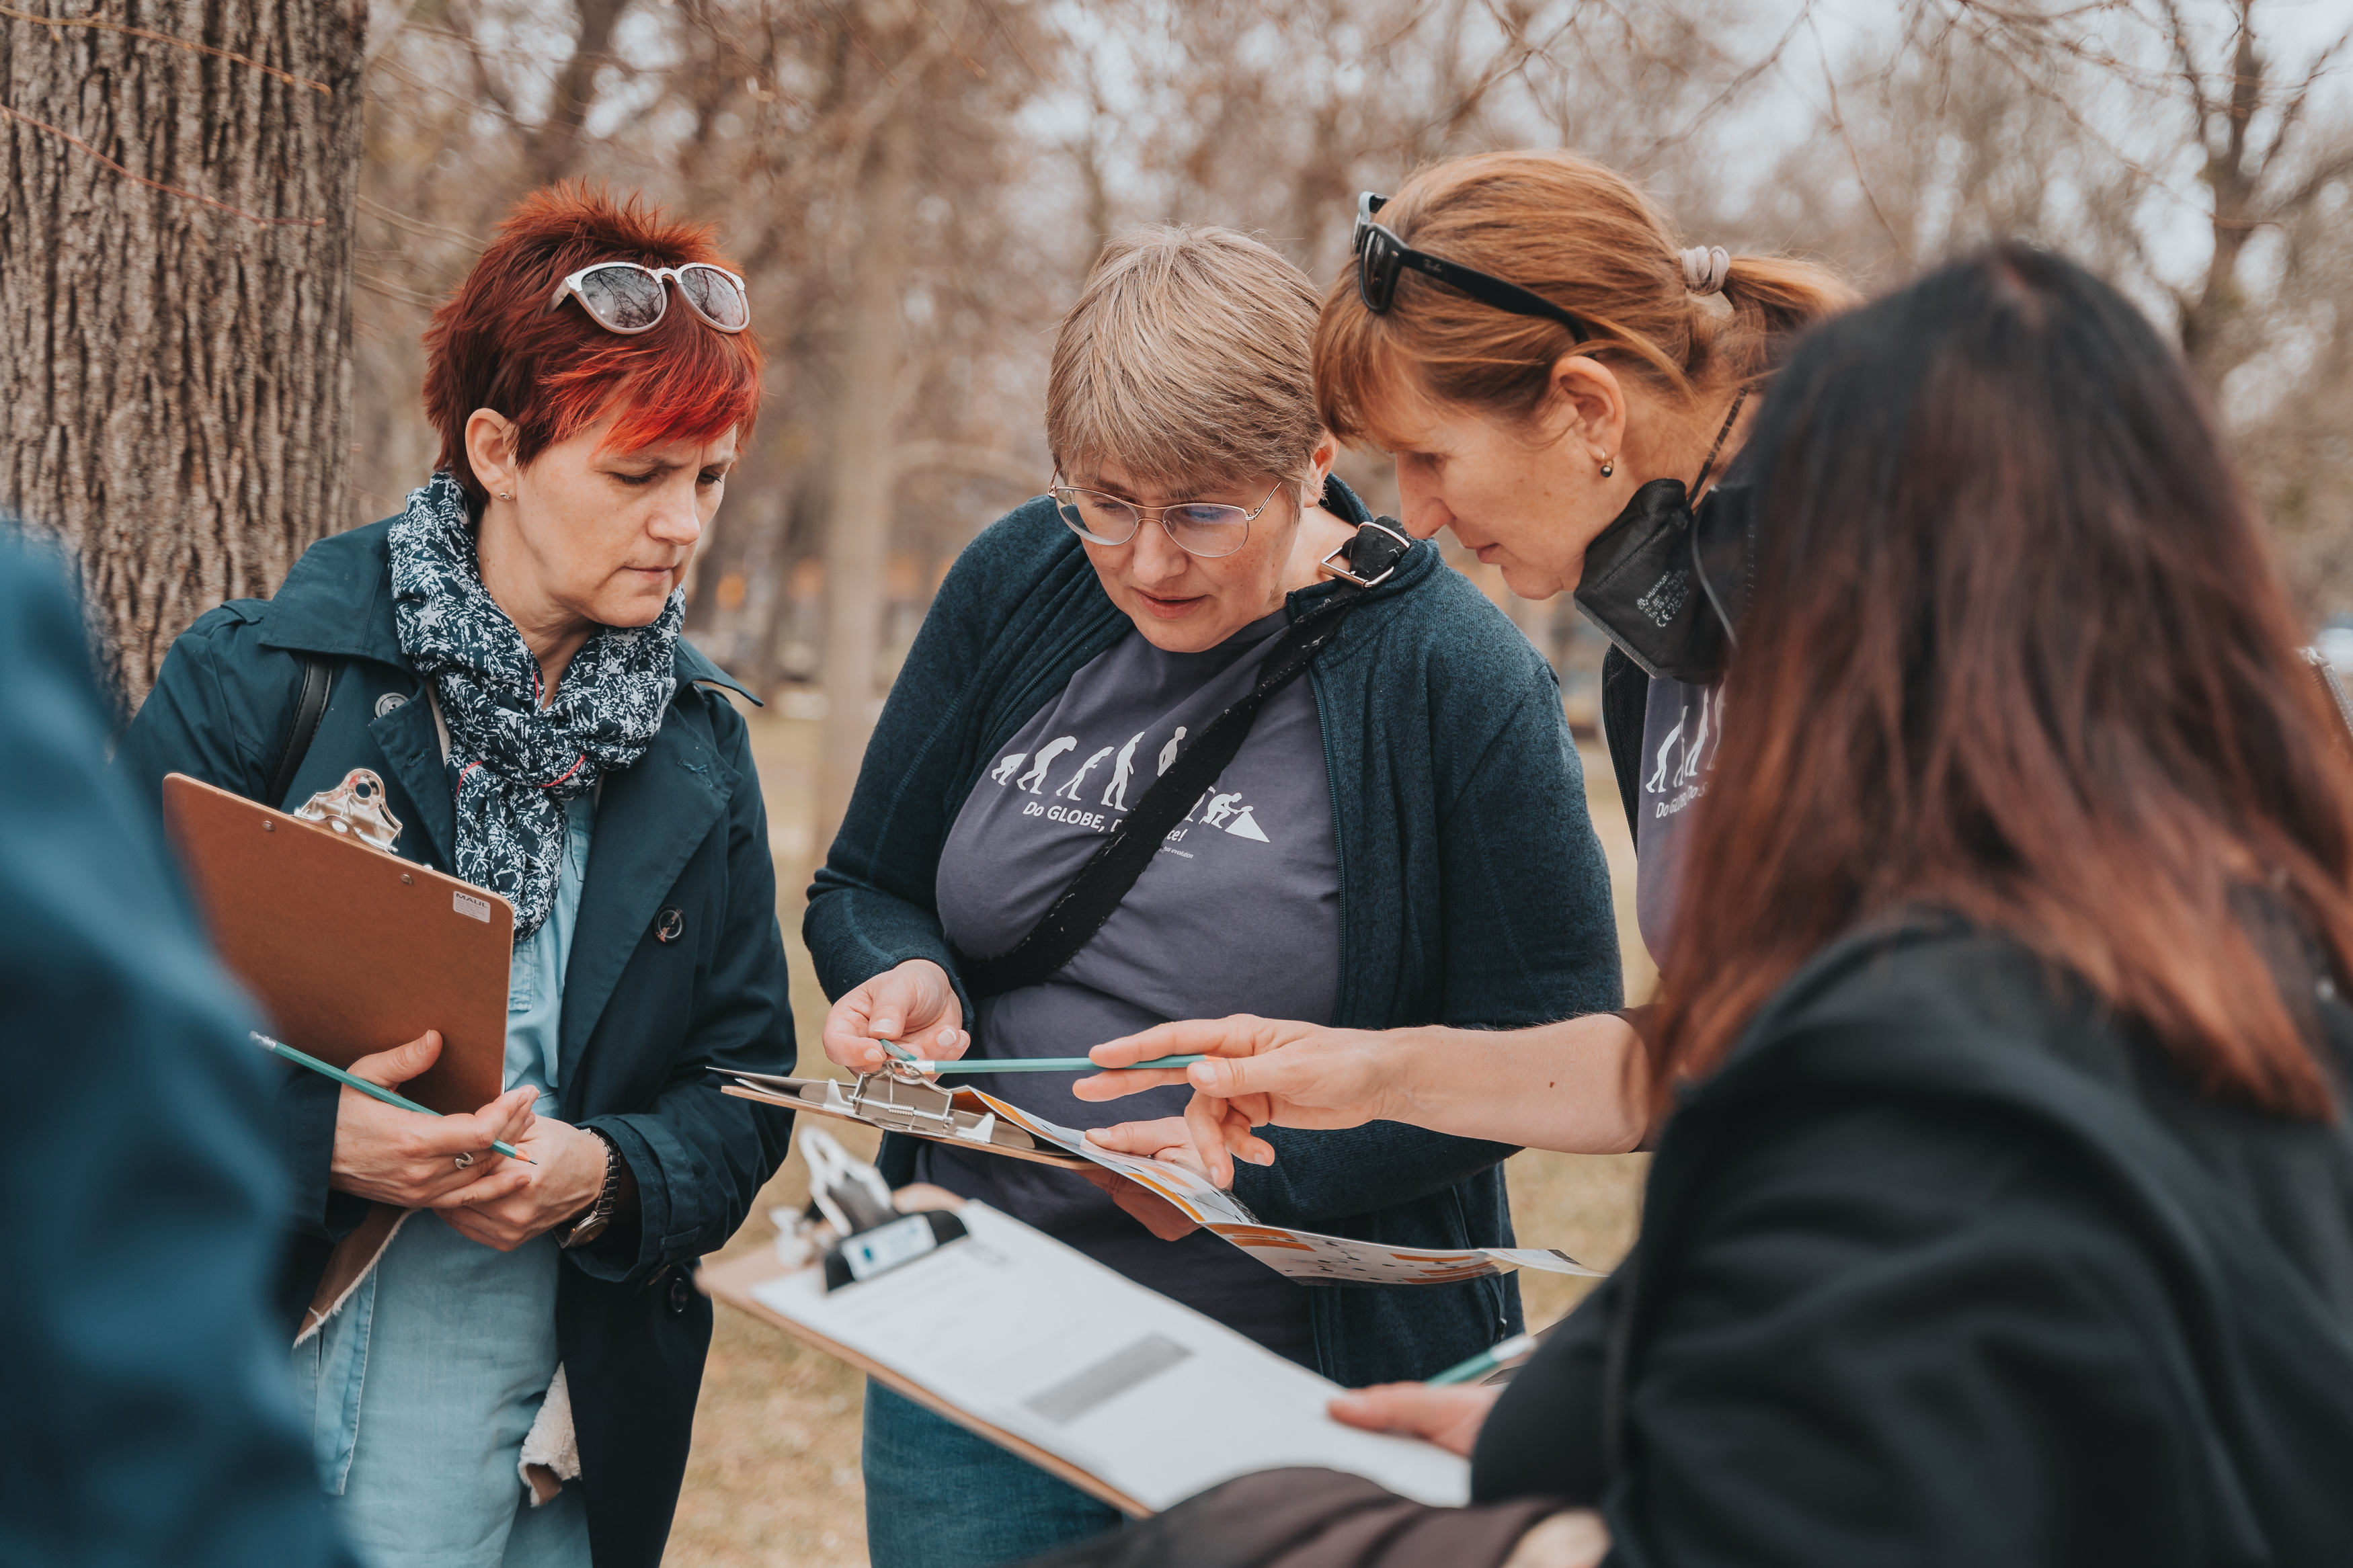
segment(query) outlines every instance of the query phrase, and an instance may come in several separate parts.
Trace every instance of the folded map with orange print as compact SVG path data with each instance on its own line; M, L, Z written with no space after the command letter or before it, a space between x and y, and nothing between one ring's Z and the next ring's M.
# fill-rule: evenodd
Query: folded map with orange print
M1288 1279L1304 1284L1373 1287L1446 1284L1526 1268L1595 1278L1606 1272L1586 1267L1563 1251L1546 1248L1416 1248L1265 1225L1227 1192L1187 1166L1108 1151L1088 1142L1083 1135L976 1089L911 1084L879 1074L855 1082L738 1074L725 1091L734 1096L1013 1157L1066 1164L1081 1160L1146 1187L1200 1226Z

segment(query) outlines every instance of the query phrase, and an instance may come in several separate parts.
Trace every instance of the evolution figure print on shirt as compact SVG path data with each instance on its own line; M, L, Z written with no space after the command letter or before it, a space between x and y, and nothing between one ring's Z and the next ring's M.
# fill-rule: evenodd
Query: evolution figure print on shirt
M1654 819L1678 815L1704 793L1703 773L1713 766L1715 746L1720 742L1721 685L1706 687L1683 686L1662 694L1679 700L1675 721L1662 737L1645 736L1645 749L1651 767L1642 784L1644 817Z
M1208 651L1172 654L1131 633L1073 674L1067 685L1001 742L967 795L944 848L935 889L942 922L959 951L982 956L1003 951L1035 923L1092 853L1222 710L1250 690L1266 653L1289 624L1279 612ZM1245 994L1297 1003L1280 973L1303 933L1328 921L1336 933L1337 859L1329 776L1311 680L1300 679L1270 699L1236 756L1166 834L1151 864L1089 950L1071 962L1062 978L1141 999L1182 974L1167 972L1173 955L1198 943L1198 958L1234 981L1239 1007Z
M1102 928L1061 967L1039 983L974 999L972 1058L1075 1057L1105 1041L1167 1020L1238 1012L1322 1022L1333 1017L1340 973L1341 889L1330 769L1311 676L1293 681L1269 699L1233 759L1175 824ZM972 774L937 862L934 889L940 926L957 953L985 958L1005 952L1034 927L1089 859L1223 711L1250 690L1289 617L1277 612L1209 650L1173 654L1130 629L1039 703ZM1097 1189L1064 1171L924 1144L915 1173L1018 1216L1139 1280L1274 1343L1306 1345L1303 1293L1252 1264L1227 1274L1226 1254L1155 1239ZM1070 1092L1076 1075L976 1073L963 1080L1065 1126L1082 1127L1180 1114L1190 1092L1180 1084L1112 1102L1079 1102Z
M1653 678L1648 689L1640 767L1637 819L1638 924L1646 945L1653 955L1667 952L1683 865L1683 826L1690 807L1704 795L1721 742L1724 696L1722 685L1700 686Z
M1128 796L1134 754L1149 731L1138 731L1123 746L1105 745L1091 752L1050 795L1082 804L1080 810L1033 804L1024 808L1023 816L1082 826L1092 832L1108 832L1118 815L1132 809ZM1256 821L1255 806L1243 803L1240 790L1225 791L1215 784L1197 800L1179 825L1167 835L1164 849L1179 843L1195 822L1264 844L1271 841ZM1078 750L1081 743L1075 736L1060 736L1038 752L1039 762L1017 786L1039 795L1055 757ZM1116 751L1117 754L1108 783L1092 810L1086 808L1089 775ZM1015 751L1000 761L988 775L997 784L1006 785L1029 753ZM1161 750L1156 776L1173 765L1188 727L1179 724Z

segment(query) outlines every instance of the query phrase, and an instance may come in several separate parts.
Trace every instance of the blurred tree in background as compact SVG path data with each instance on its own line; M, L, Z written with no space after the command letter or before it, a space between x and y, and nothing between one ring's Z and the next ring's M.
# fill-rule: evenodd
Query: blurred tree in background
M1827 251L1873 283L1890 282L1942 257L1998 237L2021 236L2064 251L2110 277L2171 328L2232 435L2243 478L2274 524L2289 579L2310 616L2353 608L2353 108L2344 89L2353 23L2347 6L2287 0L2128 0L2093 5L1996 5L1968 0L1904 0L1898 25L1815 77L1835 155L1818 136L1783 154L1757 227Z
M134 21L332 85L324 98L232 61L114 33L7 20L23 5L62 16L77 0L5 0L0 42L8 93L0 279L13 371L0 498L68 537L146 666L192 614L223 592L265 592L318 526L384 516L427 474L435 448L417 405L425 319L517 195L552 179L599 179L712 224L751 280L756 321L774 350L768 409L691 581L691 633L754 687L828 726L827 803L845 794L866 727L945 566L978 527L1047 483L1039 411L1050 330L1105 236L1141 222L1223 223L1264 235L1323 279L1340 270L1356 191L1393 186L1425 160L1493 145L1568 145L1629 171L1676 214L1688 241L1817 253L1877 288L1993 235L2022 234L2101 268L2175 331L2229 426L2308 614L2353 607L2353 116L2344 87L2344 6L2315 0L1902 0L1832 8L1800 0L375 0L363 68L351 20L308 34L262 0L187 0ZM1524 605L1487 584L1563 671L1575 705L1599 649L1567 605ZM95 400L43 341L113 310L128 348ZM220 409L287 408L276 422L207 413L222 439L194 442L142 421L172 398ZM333 174L355 68L364 70L365 149L352 202ZM336 386L277 370L347 354L355 376L343 500ZM343 226L354 219L355 335L339 348ZM325 228L262 227L141 179ZM1391 493L1377 454L1354 454L1342 470L1380 503ZM239 344L254 391L232 384L238 355L176 356L180 341ZM51 131L92 140L120 168L95 163ZM162 268L164 296L120 276ZM132 330L142 309L184 324Z

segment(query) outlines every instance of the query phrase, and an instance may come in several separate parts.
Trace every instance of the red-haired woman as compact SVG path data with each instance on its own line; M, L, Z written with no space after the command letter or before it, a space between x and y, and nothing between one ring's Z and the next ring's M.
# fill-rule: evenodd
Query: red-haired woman
M655 1564L674 1508L712 1318L688 1270L734 1229L784 1152L785 1123L719 1095L712 1066L781 1071L795 1054L761 795L743 720L712 687L733 684L680 637L681 578L756 415L761 362L741 280L720 265L705 231L578 187L524 200L431 324L425 404L442 443L438 468L395 519L325 539L304 553L274 599L232 601L178 639L119 753L144 789L176 770L274 805L291 807L363 767L380 774L404 855L499 892L516 911L503 1095L472 1114L431 1120L294 1070L280 1093L295 1219L282 1302L330 1509L367 1565ZM388 1086L422 1073L440 1048L434 1034L355 1067ZM518 1142L535 1165L499 1158L492 1138Z
M1650 1081L1664 1122L1635 1256L1503 1389L1398 1385L1337 1402L1344 1420L1419 1434L1472 1456L1472 1508L1430 1510L1328 1472L1273 1472L1216 1490L1054 1564L1404 1565L1662 1563L2338 1564L2353 1560L2343 1476L2353 1444L2353 1141L2341 1110L2353 1079L2353 778L2343 725L2297 651L2298 626L2185 366L2116 291L2061 258L2006 245L1812 333L1781 371L1751 446L1755 518L1725 606L1739 648L1727 678L1719 780L1694 814Z

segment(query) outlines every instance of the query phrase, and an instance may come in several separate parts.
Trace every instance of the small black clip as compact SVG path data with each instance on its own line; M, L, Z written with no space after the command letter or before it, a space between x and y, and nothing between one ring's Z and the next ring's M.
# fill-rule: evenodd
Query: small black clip
M1320 569L1362 589L1375 588L1393 575L1398 563L1416 542L1401 531L1395 519L1384 518L1362 523L1356 534L1317 563Z
M825 1286L828 1293L912 1261L969 1234L964 1221L953 1212L929 1210L898 1215L881 1225L852 1233L827 1251L823 1259Z

